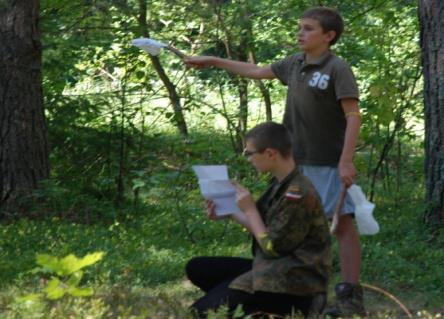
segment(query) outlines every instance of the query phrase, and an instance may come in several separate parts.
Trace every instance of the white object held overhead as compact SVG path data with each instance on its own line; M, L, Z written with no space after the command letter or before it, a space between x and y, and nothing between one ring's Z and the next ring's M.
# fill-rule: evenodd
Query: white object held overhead
M185 56L186 55L174 47L167 44L165 44L156 40L148 38L140 38L132 40L132 44L152 55L155 56L159 55L162 49L167 49L174 53L181 58L184 58Z
M365 235L373 235L379 232L379 226L377 222L373 216L373 211L375 207L375 204L368 201L365 196L360 187L354 184L348 188L348 193L355 205L355 215L356 221L358 228L359 233Z
M156 56L160 53L162 48L167 47L167 45L153 39L145 38L140 38L132 40L132 44L154 56Z

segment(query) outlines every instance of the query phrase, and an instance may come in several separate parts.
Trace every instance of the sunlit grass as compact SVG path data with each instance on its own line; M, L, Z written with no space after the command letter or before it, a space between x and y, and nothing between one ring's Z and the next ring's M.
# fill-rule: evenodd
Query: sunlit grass
M100 318L114 317L129 318L187 318L189 305L202 294L185 279L184 268L187 260L197 255L250 256L250 239L247 233L236 225L225 221L217 222L208 221L202 212L202 201L190 166L194 163L222 163L230 157L230 174L252 189L254 194L260 193L266 186L266 179L258 177L242 158L235 156L226 137L214 132L212 136L213 142L208 144L208 134L194 134L187 143L172 135L165 136L151 146L156 150L147 164L147 173L139 177L144 183L140 190L137 203L132 199L133 193L128 191L128 200L124 206L110 213L105 202L92 211L88 207L99 202L85 193L81 207L65 203L70 197L59 197L58 184L51 185L49 201L43 189L44 211L76 207L79 218L63 218L63 214L50 214L46 218L22 219L2 224L0 228L0 306L1 318L59 318L63 317ZM422 224L421 217L424 209L422 192L418 190L423 188L419 167L422 161L413 156L404 163L404 178L401 186L394 180L377 182L374 200L377 206L374 214L381 227L379 235L361 237L363 251L362 282L382 288L399 298L416 318L439 318L438 314L444 312L442 304L444 275L440 266L444 258L443 237L431 237L429 230ZM93 297L84 299L66 298L53 302L43 300L27 306L16 301L18 297L41 291L45 287L40 276L28 272L35 267L35 253L45 253L60 257L73 253L80 257L95 251L105 251L103 260L86 271L85 282L96 290ZM402 316L402 310L385 296L366 290L366 306L373 318L391 318ZM334 266L330 290L340 281L338 257L335 243ZM104 219L95 218L93 223L84 217L82 207ZM368 192L368 186L363 178L360 185ZM37 204L33 206L36 211L43 208ZM50 200L57 200L56 205Z

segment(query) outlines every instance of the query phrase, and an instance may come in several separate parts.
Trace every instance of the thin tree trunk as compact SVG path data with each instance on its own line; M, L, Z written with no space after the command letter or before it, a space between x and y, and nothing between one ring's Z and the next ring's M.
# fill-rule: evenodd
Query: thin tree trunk
M237 152L236 139L235 141L236 136L233 136L236 134L232 134L236 131L235 123L233 123L228 113L224 96L224 93L222 85L220 81L218 81L218 87L223 111L222 113L227 122L227 126L229 134L231 144L233 148L233 151Z
M120 128L119 135L120 141L119 154L119 171L116 180L116 187L117 189L115 201L115 205L120 208L122 206L124 199L124 195L125 189L124 180L126 173L126 149L125 122L126 100L126 78L122 79L122 83L120 95Z
M170 80L160 62L158 57L150 55L151 61L158 75L165 86L168 92L169 98L173 109L174 115L174 121L180 133L184 138L188 138L188 130L181 104L179 96L177 93L175 85ZM149 33L148 29L146 12L147 14L147 5L146 0L139 0L139 24L141 32L144 37L149 37Z
M39 0L19 0L15 1L1 1L0 6L0 163L0 208L3 212L0 216L6 215L10 207L16 207L15 199L21 194L26 194L37 187L39 182L49 177L49 164L47 138L47 130L43 108L41 61L41 48L39 24L39 13L40 5Z
M239 104L237 135L238 140L237 145L237 150L240 154L245 147L245 135L247 130L248 120L248 80L239 77L238 82Z
M141 118L139 139L137 149L136 167L138 170L142 168L140 163L142 162L143 154L143 147L145 140L145 116L142 103L140 105L140 110L139 110ZM138 187L134 189L134 203L135 207L138 203L139 199L140 188Z
M396 168L396 190L399 194L399 192L401 188L402 181L403 165L403 157L402 143L400 138L398 135L397 140L397 149Z
M425 127L425 165L426 187L426 198L428 206L424 216L425 222L431 225L442 225L444 218L444 1L440 0L419 0L419 15L424 83Z
M245 20L246 18L245 25L247 31L246 34L248 38L248 44L249 58L250 62L256 64L258 63L255 52L253 30L251 18L251 14L249 10L247 6L246 14L244 14ZM254 80L259 89L262 95L264 101L266 114L266 121L272 121L272 108L270 94L268 89L265 85L262 80Z
M241 153L245 146L245 136L248 126L248 117L249 113L248 100L248 88L249 80L241 77L237 77L237 82L239 97L238 127L237 129L238 145L238 151ZM248 62L248 52L250 47L251 37L251 27L250 23L248 3L242 1L238 1L238 6L240 10L239 24L240 24L242 30L240 34L239 45L237 49L237 60L245 62Z
M370 194L370 200L373 200L374 195L377 176L380 169L383 163L387 158L392 147L396 137L400 130L404 127L405 123L404 115L405 111L409 109L410 105L410 101L414 100L416 83L420 78L420 71L418 67L415 77L411 86L411 92L405 92L409 95L401 95L401 105L397 111L395 117L394 121L395 125L392 131L390 133L390 128L388 128L388 133L386 134L385 143L383 147L376 165L374 169L372 169L372 173L367 176L371 179ZM380 130L377 124L375 128L378 136L378 141L380 138Z
M261 93L264 100L266 115L266 121L272 121L272 110L270 94L268 89L265 85L262 80L255 80L255 82L259 89ZM253 49L251 47L250 50L250 59L252 63L257 64L257 60Z

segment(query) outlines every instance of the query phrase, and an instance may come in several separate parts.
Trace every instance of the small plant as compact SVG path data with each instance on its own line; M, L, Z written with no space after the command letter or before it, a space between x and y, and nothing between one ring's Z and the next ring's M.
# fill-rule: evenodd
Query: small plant
M91 296L94 290L90 287L79 287L80 282L83 277L83 269L86 267L94 264L101 260L104 254L103 252L93 252L95 253L88 254L82 258L79 258L72 254L70 254L63 258L59 258L45 254L36 254L36 262L40 267L35 268L31 273L43 273L51 276L44 289L44 292L47 298L51 300L56 300L68 295L75 297L82 297Z

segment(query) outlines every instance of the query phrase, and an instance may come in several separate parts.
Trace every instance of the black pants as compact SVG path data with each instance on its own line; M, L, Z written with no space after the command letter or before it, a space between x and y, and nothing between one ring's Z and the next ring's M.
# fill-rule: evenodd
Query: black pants
M246 315L261 312L270 313L280 315L286 315L301 311L306 317L312 301L312 297L308 297L277 293L261 292L250 293L234 289L228 287L232 280L243 273L252 269L252 260L250 259L231 257L197 257L190 260L186 266L186 273L190 281L195 285L202 289L206 294L195 302L191 307L196 313L198 318L206 318L206 314L208 310L215 310L222 305L226 305L230 312L234 311L239 304L241 304Z

